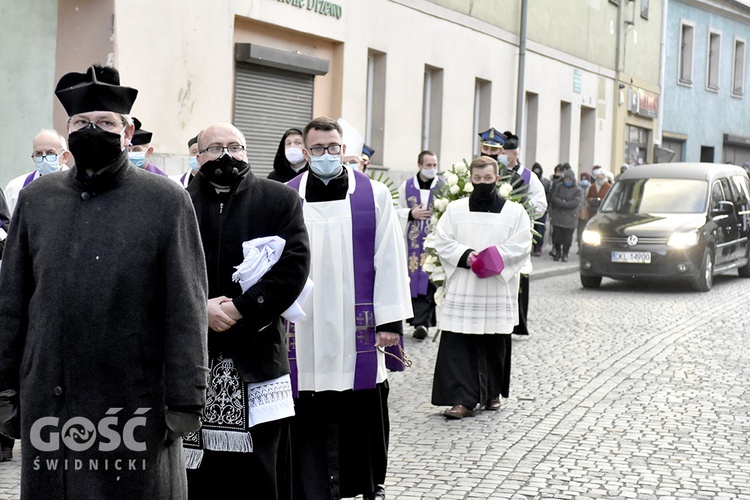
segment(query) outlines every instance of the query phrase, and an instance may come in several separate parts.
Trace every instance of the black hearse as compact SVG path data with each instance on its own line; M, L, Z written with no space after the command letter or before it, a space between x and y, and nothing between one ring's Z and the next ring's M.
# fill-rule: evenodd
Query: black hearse
M689 281L697 291L708 291L713 286L713 275L736 269L741 277L750 277L748 237L750 233L750 182L745 171L738 166L706 163L670 163L637 166L626 171L601 202L597 213L587 224L582 235L579 272L582 285L588 288L599 287L604 276L615 279L675 279Z

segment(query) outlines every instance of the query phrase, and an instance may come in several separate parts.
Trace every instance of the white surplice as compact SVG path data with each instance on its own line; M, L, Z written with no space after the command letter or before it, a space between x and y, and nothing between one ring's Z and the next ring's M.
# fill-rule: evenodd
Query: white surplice
M435 177L430 184L430 189L421 189L418 181L417 174L413 177L408 179L401 183L398 190L398 207L397 212L404 234L407 234L409 223L409 214L412 208L410 208L406 195L406 189L407 183L412 183L417 190L419 190L420 198L417 203L422 205L422 208L427 209L429 204L429 198L433 188L435 187L438 181L438 177ZM429 220L424 222L429 223Z
M520 271L529 256L531 249L530 219L523 207L518 203L506 201L500 213L469 212L469 198L463 198L450 203L438 223L435 233L435 246L446 274L445 293L440 310L439 325L441 329L458 333L477 334L511 333L518 322L518 292ZM505 265L501 274L480 280L470 269L458 267L459 260L469 248L479 252L492 245L497 247Z
M348 390L353 388L356 356L355 336L353 251L352 218L349 197L356 187L356 180L352 171L348 169L348 196L341 200L321 202L303 202L303 212L310 240L311 260L310 278L316 284L303 307L306 317L295 324L298 374L298 388L302 391ZM375 279L373 296L375 321L378 325L404 320L412 316L411 300L403 237L390 192L384 184L371 181L376 215L375 248ZM382 383L387 377L384 355L378 351L377 383ZM299 194L304 200L309 173L304 173L300 183Z

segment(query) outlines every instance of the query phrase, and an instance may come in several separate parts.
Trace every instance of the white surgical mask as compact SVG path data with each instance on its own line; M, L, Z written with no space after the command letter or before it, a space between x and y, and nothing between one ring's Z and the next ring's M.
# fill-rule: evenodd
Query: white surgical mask
M502 154L498 156L498 163L499 163L504 166L507 166L508 164L508 157L506 154Z
M432 168L430 169L422 169L421 172L422 176L427 179L432 179L436 176L437 170L436 168Z
M320 156L311 156L310 169L319 177L323 179L330 179L336 176L342 168L340 156L327 154Z
M145 164L145 152L128 152L129 161L139 168L143 168Z
M188 163L191 169L197 172L200 168L200 166L196 157L194 156L193 156L189 158Z
M287 160L292 164L296 164L302 162L304 158L301 148L295 147L290 147L285 150L285 155Z
M50 161L45 157L42 161L37 168L40 174L43 175L59 171L60 169L59 158L54 161Z

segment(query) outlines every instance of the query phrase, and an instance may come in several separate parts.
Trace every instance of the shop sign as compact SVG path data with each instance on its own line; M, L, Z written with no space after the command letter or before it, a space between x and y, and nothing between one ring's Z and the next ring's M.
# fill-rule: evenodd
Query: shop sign
M658 105L659 98L658 94L641 89L640 88L630 87L628 90L629 95L628 104L628 111L638 115L652 118L656 118L658 115Z
M289 4L288 5L327 16L334 17L340 20L342 13L342 7L335 3L325 0L277 0L277 2Z

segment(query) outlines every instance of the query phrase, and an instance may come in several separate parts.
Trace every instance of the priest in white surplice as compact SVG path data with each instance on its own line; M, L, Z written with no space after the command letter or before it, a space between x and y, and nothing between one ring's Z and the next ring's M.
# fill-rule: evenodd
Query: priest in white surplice
M403 237L390 192L384 184L372 181L365 175L340 164L346 148L342 145L340 124L329 118L315 118L304 129L305 155L311 169L288 182L298 190L309 235L312 261L310 277L316 285L304 305L306 317L295 324L295 332L288 345L292 371L297 373L295 413L292 426L293 488L295 498L310 499L353 497L361 494L366 499L383 498L389 429L387 372L383 353L377 348L397 345L403 332L402 321L412 316L409 286Z
M458 419L473 415L475 406L482 405L488 410L499 410L505 359L504 335L510 335L518 321L518 292L520 271L531 251L530 219L522 205L500 198L496 185L499 179L497 161L488 157L478 157L470 165L471 179L474 189L470 197L451 202L437 224L435 235L435 246L446 275L445 292L438 320L441 334L433 384L432 404L452 406L443 413L448 418Z

